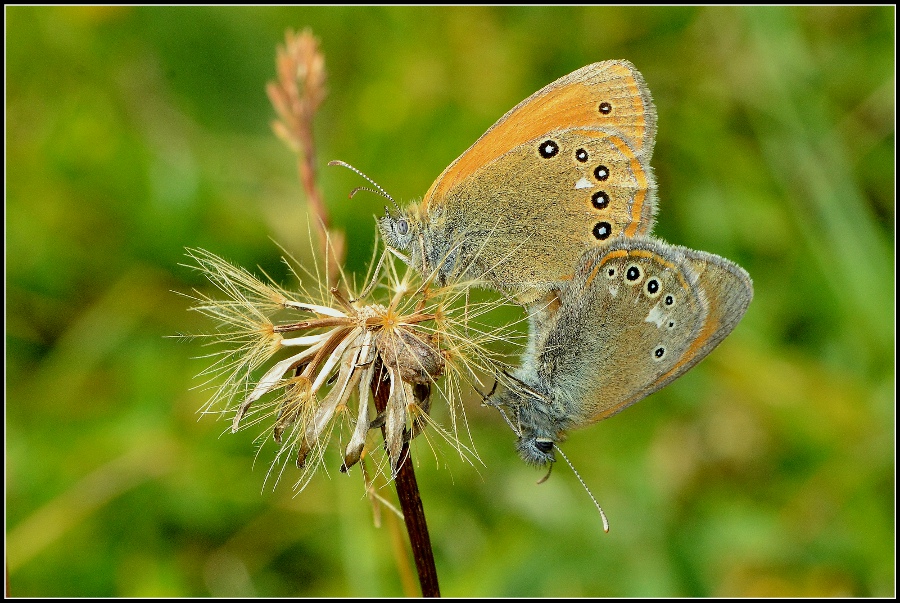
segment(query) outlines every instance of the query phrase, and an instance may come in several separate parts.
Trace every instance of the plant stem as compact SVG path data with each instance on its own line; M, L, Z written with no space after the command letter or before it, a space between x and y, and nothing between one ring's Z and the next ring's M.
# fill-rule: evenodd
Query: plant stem
M437 573L425 516L414 470L408 450L408 443L404 443L400 456L401 461L395 477L395 483L415 562L423 597L440 597ZM377 413L385 412L390 390L390 383L387 377L387 373L379 363L376 369L377 379L373 380L372 390ZM384 435L384 425L381 431Z

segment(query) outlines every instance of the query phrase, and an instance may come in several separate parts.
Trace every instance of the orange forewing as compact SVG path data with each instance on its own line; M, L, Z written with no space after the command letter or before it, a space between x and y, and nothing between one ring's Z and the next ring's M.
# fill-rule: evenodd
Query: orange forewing
M471 175L480 167L494 160L521 144L554 131L572 128L596 128L618 133L626 138L634 150L649 160L655 135L656 115L647 87L637 70L628 61L606 61L586 66L548 85L520 103L506 114L440 175L425 195L423 207L427 210L432 203L439 204L448 191ZM610 104L612 110L606 115L598 107L605 102Z

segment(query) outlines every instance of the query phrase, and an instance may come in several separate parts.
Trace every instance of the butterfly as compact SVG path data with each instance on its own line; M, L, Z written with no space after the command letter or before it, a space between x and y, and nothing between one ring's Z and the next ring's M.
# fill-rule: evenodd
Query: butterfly
M656 186L650 165L656 130L656 110L642 75L628 61L614 60L590 64L544 87L511 109L438 177L420 202L379 219L379 228L387 245L439 286L458 278L475 278L484 285L514 295L521 304L533 302L559 282L571 278L576 261L589 249L604 246L618 236L638 236L650 233L656 210Z
M669 244L651 237L619 237L603 248L588 250L576 264L573 279L547 295L547 299L530 316L530 339L520 368L510 374L511 384L492 405L500 407L519 437L516 447L523 460L536 466L554 461L553 446L565 439L566 432L608 418L670 383L708 355L735 327L746 311L753 295L752 280L741 267L716 255Z

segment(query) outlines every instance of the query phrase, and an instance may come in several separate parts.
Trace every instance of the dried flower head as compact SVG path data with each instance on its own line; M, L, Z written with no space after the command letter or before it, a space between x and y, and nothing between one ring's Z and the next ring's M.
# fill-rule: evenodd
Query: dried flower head
M336 427L350 433L343 448L342 472L379 447L368 445L370 429L383 426L391 475L399 465L404 443L425 432L429 425L466 459L475 453L460 442L459 431L466 420L460 402L463 384L469 383L483 390L491 378L508 365L500 342L516 342L518 337L509 326L488 327L478 319L497 306L497 302L469 303L468 283L458 283L435 290L416 282L416 271L403 269L401 274L391 256L378 265L374 289L363 299L355 300L340 291L353 289L342 274L342 287L329 287L319 267L305 275L314 286L305 288L293 261L288 262L301 284L297 292L288 292L266 277L264 281L204 250L187 250L195 265L225 297L219 300L197 292L191 296L197 303L192 309L218 321L217 331L205 337L225 348L207 356L214 361L203 373L213 392L203 412L233 413L232 430L266 423L278 447L272 467L279 476L291 457L302 471L296 486L301 490L323 462L323 455ZM450 429L435 424L430 415L432 393L436 391L449 405ZM383 387L389 390L385 409L372 410L372 393ZM282 351L293 352L276 361ZM293 320L279 320L286 313ZM259 375L270 361L275 362Z

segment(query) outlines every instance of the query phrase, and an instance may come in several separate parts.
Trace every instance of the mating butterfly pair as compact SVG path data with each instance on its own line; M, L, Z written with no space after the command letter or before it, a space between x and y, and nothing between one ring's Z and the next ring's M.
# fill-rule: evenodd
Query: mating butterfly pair
M630 62L618 60L590 64L546 86L510 110L438 177L421 202L378 221L386 243L438 286L458 277L477 278L486 286L512 294L530 310L529 342L521 365L495 403L511 415L510 423L519 437L517 448L524 461L541 466L554 460L553 446L564 439L566 431L604 419L660 389L704 358L738 323L752 299L752 281L743 269L722 257L675 246L650 237L656 211L656 186L650 164L656 134L656 110L643 78Z

